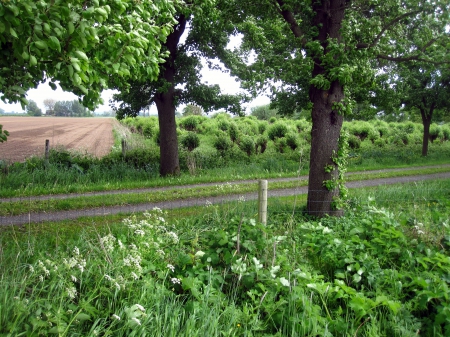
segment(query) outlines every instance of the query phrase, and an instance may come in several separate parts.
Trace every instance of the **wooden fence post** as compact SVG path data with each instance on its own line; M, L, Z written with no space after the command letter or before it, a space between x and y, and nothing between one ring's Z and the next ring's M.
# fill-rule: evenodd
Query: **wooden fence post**
M126 154L126 140L124 139L123 138L121 143L122 147L122 157L125 158Z
M47 168L49 164L49 142L48 138L45 142L45 157L44 164Z
M266 226L267 222L267 201L268 181L266 180L259 180L259 184L258 203L258 221Z

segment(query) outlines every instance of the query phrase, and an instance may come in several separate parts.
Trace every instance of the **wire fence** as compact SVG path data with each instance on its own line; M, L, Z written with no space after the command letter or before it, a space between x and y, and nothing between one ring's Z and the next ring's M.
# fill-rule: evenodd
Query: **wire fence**
M255 183L255 190L244 194L233 194L231 184L231 191L226 195L153 202L138 203L134 204L121 191L89 193L72 195L4 198L0 200L0 226L52 222L85 218L93 218L108 217L120 215L126 216L151 210L156 207L169 211L172 217L176 218L211 212L234 213L257 219L261 209L261 203L258 199L258 187ZM389 192L379 193L376 199L370 202L380 207L394 208L399 212L410 212L412 217L418 216L426 210L431 212L435 211L448 214L450 210L450 190L429 191L418 193L414 190L409 191L404 188L401 194ZM292 188L267 191L267 215L269 224L272 217L281 214L303 215L306 211L307 187ZM349 208L355 207L359 204L368 202L368 194L358 194L350 193ZM115 194L121 194L116 203L109 201L101 202L105 197ZM79 209L73 209L74 200L85 201L85 206ZM378 185L379 191L386 189L387 185ZM93 204L94 199L96 207L88 207ZM204 189L212 189L207 184ZM314 194L321 200L319 193ZM325 203L318 199L319 203ZM20 210L32 210L24 212ZM129 193L131 199L133 194Z

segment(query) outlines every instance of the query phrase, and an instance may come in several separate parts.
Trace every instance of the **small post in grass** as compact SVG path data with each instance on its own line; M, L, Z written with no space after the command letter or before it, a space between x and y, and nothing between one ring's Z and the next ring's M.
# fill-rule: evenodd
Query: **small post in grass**
M124 139L123 138L121 143L122 147L122 157L125 158L126 154L126 140Z
M45 158L44 163L45 167L48 167L49 165L49 141L50 140L46 139L45 144Z
M258 211L258 221L266 226L267 222L267 201L268 181L266 180L259 180L259 184L258 203L259 206Z

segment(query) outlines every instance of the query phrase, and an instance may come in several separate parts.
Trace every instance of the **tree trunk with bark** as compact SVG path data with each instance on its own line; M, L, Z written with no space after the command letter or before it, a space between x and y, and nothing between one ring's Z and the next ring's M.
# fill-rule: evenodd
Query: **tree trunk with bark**
M425 109L421 107L420 110L424 129L423 133L422 150L422 156L427 156L428 154L428 148L430 136L430 127L432 119L433 108L430 108L428 115Z
M332 200L339 195L339 188L328 189L324 185L325 181L338 179L338 169L332 158L337 153L341 128L343 121L343 115L335 109L334 103L342 102L344 95L344 88L338 81L333 81L328 90L318 88L312 85L309 94L313 104L312 115L311 145L309 179L308 191L307 210L310 215L321 217L327 215L340 215L343 211L334 209ZM316 39L322 44L324 54L329 53L327 39L336 39L339 43L341 39L340 31L346 8L347 0L323 0L313 5L313 9L316 14L313 23L319 30L319 34ZM322 74L326 75L326 71L320 58L315 55L312 78ZM327 173L326 167L333 167L332 171Z
M153 97L158 111L158 115L160 134L160 176L179 175L180 171L178 148L178 142L176 129L175 110L175 77L176 71L175 60L177 56L177 47L181 36L185 29L186 23L186 19L184 15L180 15L178 19L178 24L174 27L174 31L170 33L164 45L171 54L164 64L161 70L160 78L167 84L165 92L159 92Z

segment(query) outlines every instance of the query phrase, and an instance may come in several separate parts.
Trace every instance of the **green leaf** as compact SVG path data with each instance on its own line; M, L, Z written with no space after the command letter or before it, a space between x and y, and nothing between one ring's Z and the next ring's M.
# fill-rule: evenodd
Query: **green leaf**
M83 85L79 85L78 88L86 95L88 94L88 90Z
M11 27L10 28L10 33L13 37L18 38L18 36L14 29Z
M76 318L77 319L82 322L88 320L90 320L90 316L89 315L84 313L81 313L77 315Z
M0 20L0 33L3 33L5 31L6 27L3 21L2 23Z
M73 34L74 30L75 30L75 26L74 26L73 22L69 22L68 25L68 29L69 35Z
M40 41L36 41L35 44L38 48L43 50L46 49L48 48L46 47L48 47L46 42L44 41L38 40Z
M61 51L61 48L59 40L54 36L50 36L49 39L51 43L50 42L50 47L55 50Z
M88 61L88 57L87 56L83 51L79 50L78 50L74 52L79 58L84 60L87 61Z
M74 70L72 65L68 65L68 67L69 77L72 78L74 73Z
M35 56L31 55L30 54L30 58L29 62L30 66L34 66L37 65L37 60Z

